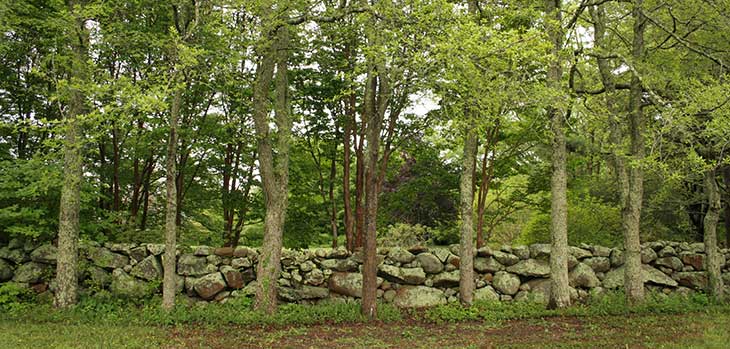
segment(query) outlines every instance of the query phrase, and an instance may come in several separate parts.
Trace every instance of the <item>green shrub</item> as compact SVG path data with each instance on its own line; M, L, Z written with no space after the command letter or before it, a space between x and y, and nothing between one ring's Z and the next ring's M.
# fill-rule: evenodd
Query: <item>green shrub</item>
M425 244L428 239L428 231L425 227L418 224L414 225L403 223L398 223L388 226L385 230L378 231L378 245L386 247L394 247L398 246L403 247L408 247L421 244Z

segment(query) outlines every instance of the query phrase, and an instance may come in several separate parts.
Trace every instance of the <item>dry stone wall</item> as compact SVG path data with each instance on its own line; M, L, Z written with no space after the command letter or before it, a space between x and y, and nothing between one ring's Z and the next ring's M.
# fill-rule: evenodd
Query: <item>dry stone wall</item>
M378 252L378 299L402 307L419 307L443 304L458 300L459 266L458 245L447 247L382 248ZM351 301L361 297L362 277L360 273L363 258L360 253L352 254L343 249L284 250L281 258L282 274L277 283L281 302L309 303ZM164 246L160 244L105 244L85 243L80 246L80 282L86 290L106 290L120 297L143 297L159 291L162 274L161 262ZM217 248L207 246L179 247L177 259L178 290L192 300L224 302L232 297L253 296L256 280L257 249L247 247ZM477 289L475 299L510 301L530 300L545 302L549 296L549 267L550 245L535 244L530 246L504 246L498 249L484 248L477 250L474 265ZM660 241L643 244L642 250L643 274L647 288L668 294L674 292L687 293L704 289L707 284L704 247L701 243L684 243ZM573 300L584 300L592 294L623 287L623 253L621 249L587 245L570 247L569 276ZM53 291L57 247L47 244L39 246L14 240L0 248L0 282L16 282L31 287L38 292ZM723 276L726 285L730 284L730 252L726 248L722 253Z

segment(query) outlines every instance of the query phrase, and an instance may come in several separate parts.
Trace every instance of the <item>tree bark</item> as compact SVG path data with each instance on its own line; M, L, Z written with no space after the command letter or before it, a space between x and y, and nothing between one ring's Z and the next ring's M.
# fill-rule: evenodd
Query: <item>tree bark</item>
M724 288L721 272L722 266L720 262L721 257L717 241L716 229L718 224L721 207L720 191L716 181L716 174L714 169L706 171L704 175L705 189L707 195L708 207L704 220L704 243L707 260L706 266L708 278L708 287L707 291L710 296L716 299L721 299Z
M486 208L486 203L493 175L495 159L495 151L497 140L497 135L499 131L499 121L496 121L494 126L490 127L488 131L484 147L484 153L481 166L481 178L477 198L477 225L476 232L477 248L481 248L485 245L484 230L484 215ZM492 152L492 156L488 156L490 152Z
M725 200L724 215L725 239L725 248L730 248L730 165L726 165L723 170L723 179L725 190Z
M78 296L78 247L79 225L80 197L81 184L83 179L82 136L78 118L84 111L85 103L84 93L76 88L71 88L67 114L65 115L66 125L64 145L64 165L59 217L58 249L56 274L58 289L55 295L55 306L61 308L67 308L76 304ZM86 61L87 57L86 48L88 41L88 35L83 22L74 11L74 1L69 1L69 10L75 18L73 24L76 37L73 41L72 48L72 56L71 76L74 83L83 84L87 79Z
M273 46L265 47L257 71L254 92L254 120L258 142L259 164L263 186L266 211L264 225L264 239L257 269L257 282L255 304L256 309L270 314L276 312L277 296L277 283L281 267L280 263L284 223L287 205L289 152L292 123L289 114L288 79L287 75L289 30L285 25L276 30ZM278 131L277 140L278 160L275 165L272 144L272 138L268 124L269 107L268 98L274 67L276 65L276 77L275 121Z
M567 155L564 125L564 114L560 109L553 107L548 107L548 115L550 120L552 135L551 215L551 253L550 257L551 277L551 290L548 308L563 308L570 305L570 290L568 276L567 201L567 178L566 161ZM560 84L562 73L559 56L562 43L561 16L560 12L561 6L560 1L552 0L546 0L546 13L553 23L549 24L548 34L552 43L552 50L553 59L548 70L548 86L556 90L561 89Z
M628 197L623 212L623 223L625 231L624 247L625 251L625 288L627 301L631 306L642 302L644 298L644 286L641 262L640 230L641 214L643 199L643 171L641 167L645 152L644 145L644 119L642 103L643 88L639 76L633 74L630 85L629 116L629 124L632 160L628 169ZM645 20L642 10L643 0L636 0L632 12L634 19L632 53L633 63L638 63L644 57L644 40Z
M165 232L165 251L163 261L163 293L162 308L169 310L175 306L176 281L176 246L177 228L176 219L178 210L177 205L176 164L178 121L182 100L182 88L175 86L170 112L169 128L170 128L167 147L166 170L166 209ZM175 78L173 82L177 82Z
M469 306L473 303L474 289L474 271L473 266L474 250L473 241L474 237L473 216L473 202L474 198L473 173L472 168L474 167L477 149L477 139L474 122L471 122L465 134L463 153L462 171L460 187L460 209L461 213L460 242L460 248L459 252L460 258L460 273L459 288L460 302L465 306ZM471 119L474 115L467 115Z

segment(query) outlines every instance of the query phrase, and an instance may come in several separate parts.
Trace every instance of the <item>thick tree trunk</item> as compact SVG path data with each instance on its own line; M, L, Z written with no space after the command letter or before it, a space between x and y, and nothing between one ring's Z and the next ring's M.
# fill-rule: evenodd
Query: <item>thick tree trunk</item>
M463 153L462 172L460 184L460 209L461 213L460 242L460 274L459 289L460 301L464 306L469 306L473 303L474 289L474 268L473 270L474 248L473 241L474 237L473 216L473 202L474 198L473 173L472 169L474 165L477 151L477 139L475 127L472 123L465 133ZM468 115L468 117L473 117L473 115Z
M707 291L709 295L717 299L721 299L724 288L721 272L722 267L721 263L721 255L718 247L716 230L719 218L721 207L720 191L716 181L716 175L714 170L708 170L704 175L705 189L708 201L708 208L704 220L704 243L707 260L706 266L708 278L708 287Z
M644 119L642 103L643 88L639 77L635 73L631 79L629 107L629 128L630 132L632 161L629 166L628 173L628 179L629 189L626 204L623 210L623 223L625 231L624 247L625 251L625 290L628 303L632 305L642 302L644 298L644 287L641 262L640 229L641 215L643 200L643 172L641 163L644 158ZM645 20L642 10L642 0L636 0L633 7L634 27L634 32L632 50L632 56L635 63L641 62L644 54L644 38Z
M78 247L79 225L80 197L81 184L83 179L82 136L78 118L84 111L85 97L82 91L72 88L70 92L70 97L67 114L65 115L66 123L64 146L64 176L60 204L57 263L56 277L58 288L55 297L55 306L62 308L67 308L76 304L78 295ZM74 32L77 36L72 48L73 52L73 57L71 69L73 82L81 84L85 82L87 78L85 63L87 58L86 47L88 35L81 18L74 18ZM69 1L69 10L76 16L74 12L74 1Z
M255 308L270 314L276 311L277 297L277 282L279 277L283 230L287 205L289 152L292 123L289 114L288 79L287 74L289 33L287 26L281 26L277 30L273 46L265 48L257 73L254 91L254 119L258 141L259 163L263 185L266 210L263 242L257 270L257 280ZM276 84L275 121L278 131L277 140L278 160L275 165L268 120L269 111L268 98L273 72L274 65L276 65Z
M177 207L176 163L177 143L178 121L182 100L182 89L176 86L171 104L169 128L170 128L167 147L166 170L166 212L165 235L165 251L163 261L163 293L162 308L169 310L175 306L176 281L176 244L177 230L176 217L178 212Z
M551 290L548 308L563 308L570 305L570 290L568 276L567 199L567 178L566 161L567 155L564 125L564 113L559 109L549 106L548 113L550 120L552 135L552 165L551 188L551 253L550 257L551 277ZM562 44L561 16L560 12L561 6L560 1L546 0L545 4L547 16L554 22L549 24L548 33L551 39L553 60L550 65L548 73L548 86L553 89L559 89L562 73L559 57Z

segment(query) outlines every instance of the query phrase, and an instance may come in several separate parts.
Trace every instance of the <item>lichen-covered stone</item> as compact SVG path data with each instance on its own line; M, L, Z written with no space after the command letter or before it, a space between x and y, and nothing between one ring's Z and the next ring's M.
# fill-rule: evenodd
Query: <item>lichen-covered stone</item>
M668 256L666 257L662 257L657 259L654 264L657 266L660 266L665 267L671 269L675 271L680 271L683 269L684 265L681 260L677 257L673 256Z
M412 262L416 257L416 256L405 249L399 247L391 248L387 256L387 258L392 260L403 264Z
M229 288L235 289L239 289L243 288L244 284L243 275L239 271L234 268L230 266L224 266L220 268L221 275L222 274Z
M499 300L499 296L494 289L490 286L486 286L475 290L474 295L474 300L477 301L495 301Z
M29 257L22 249L11 249L6 246L4 247L0 247L0 257L6 260L11 261L17 265L25 262L31 259Z
M147 296L152 291L146 282L135 278L126 273L121 269L115 269L112 273L112 280L110 290L114 295L123 297L134 298L141 298Z
M360 298L362 297L362 285L363 281L362 274L358 273L336 272L329 277L328 286L329 290L335 293L351 297ZM383 282L383 278L377 278L376 284L379 288Z
M506 266L510 266L515 264L520 261L520 258L510 253L508 253L500 251L495 251L493 255L494 259L495 259L501 264Z
M14 274L14 269L11 265L11 264L7 262L3 259L0 259L0 282L3 282L12 279Z
M603 273L609 271L611 267L610 259L607 257L592 257L581 261L590 267L596 272L600 272Z
M501 293L507 295L512 295L516 294L519 289L520 285L520 278L516 275L507 272L501 271L494 274L493 284L494 288Z
M705 255L697 253L681 253L680 258L685 265L691 266L697 271L704 270L705 264Z
M150 255L138 263L131 269L130 274L133 276L150 281L151 280L160 279L163 275L162 271L162 267L157 259L154 255Z
M46 264L35 262L29 262L19 266L15 271L12 281L20 283L37 283L42 281L49 276L50 273L52 273L52 269Z
M549 260L550 255L551 251L551 246L548 244L534 244L530 246L530 257L534 259L538 259Z
M222 274L218 272L212 273L199 278L195 282L193 286L196 293L202 298L208 300L213 299L217 293L225 289L226 283Z
M443 291L435 288L423 286L404 286L396 290L396 294L393 300L393 304L398 307L405 308L413 308L430 307L443 304L446 304L447 301Z
M531 259L521 261L514 265L506 268L507 271L516 274L524 276L535 277L547 277L550 273L550 267L547 261L543 260Z
M209 271L207 265L207 261L206 257L200 256L196 256L192 254L184 254L179 257L177 265L177 270L178 274L185 276L201 276L207 274Z
M705 290L708 284L708 280L706 272L700 271L694 272L678 272L673 274L673 279L676 280L679 285L683 286L697 290Z
M641 260L643 264L648 264L654 261L657 257L657 253L651 248L643 248L641 251Z
M530 251L528 246L520 245L512 247L512 253L520 259L524 260L530 258Z
M569 248L569 254L573 256L579 260L586 258L592 257L592 253L588 250L577 247L571 246Z
M94 263L94 264L100 267L108 269L113 269L124 268L129 262L129 258L124 255L112 252L105 248L91 248L88 256Z
M480 257L476 257L473 264L475 270L480 273L493 273L504 269L504 266L498 262L492 257L485 257L487 258Z
M57 259L57 249L55 246L48 244L44 244L34 250L30 255L30 259L36 262L44 263L49 264L55 264Z
M450 287L459 286L460 274L459 270L455 270L448 272L442 272L438 274L434 275L432 280L433 286L440 287Z
M416 260L420 263L422 269L427 273L431 274L435 274L439 273L443 271L444 267L443 263L435 256L431 253L425 252L426 253L421 253L416 256Z
M579 263L569 274L569 282L570 286L575 287L593 288L600 285L600 281L595 274L594 270L589 266L583 263Z
M618 267L623 265L625 261L624 254L625 253L621 250L617 249L613 249L612 251L611 249L610 259L612 268L613 267Z
M422 284L427 278L422 268L401 268L394 266L384 264L379 266L378 271L378 275L393 282L415 285Z

